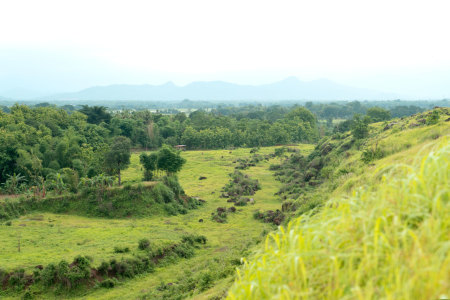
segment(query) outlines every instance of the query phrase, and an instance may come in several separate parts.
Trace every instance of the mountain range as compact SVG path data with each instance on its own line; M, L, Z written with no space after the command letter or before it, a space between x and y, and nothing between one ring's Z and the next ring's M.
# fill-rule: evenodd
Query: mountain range
M310 81L301 81L295 77L289 77L283 80L271 84L255 85L243 85L219 81L203 81L193 82L184 86L178 86L170 82L160 85L128 85L122 84L91 87L77 92L56 94L42 97L37 97L32 100L53 101L63 100L68 101L106 100L111 101L137 100L146 101L177 101L185 99L195 100L224 101L255 100L259 101L288 100L382 100L397 99L402 97L396 94L346 86L326 79L322 79Z

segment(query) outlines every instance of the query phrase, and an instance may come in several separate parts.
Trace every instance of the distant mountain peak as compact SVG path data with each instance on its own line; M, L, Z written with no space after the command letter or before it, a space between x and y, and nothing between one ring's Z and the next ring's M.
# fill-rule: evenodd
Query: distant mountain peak
M115 85L98 87L85 89L79 92L55 95L38 99L43 101L52 100L103 100L112 101L117 100L122 101L131 100L154 101L180 101L184 99L212 101L267 101L290 100L377 100L396 99L400 96L393 94L388 94L370 90L351 87L347 86L325 79L320 79L307 82L299 80L296 76L292 76L271 84L257 85L242 85L221 81L201 81L193 82L184 86L178 86L170 81L160 85Z
M296 77L294 76L290 76L286 78L280 81L280 82L284 83L288 83L293 84L302 82Z

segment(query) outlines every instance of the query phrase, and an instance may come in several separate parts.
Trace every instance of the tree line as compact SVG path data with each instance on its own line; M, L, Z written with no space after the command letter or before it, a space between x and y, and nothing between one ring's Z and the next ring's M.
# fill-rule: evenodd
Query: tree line
M77 109L47 105L37 105L33 107L18 104L8 107L8 112L0 111L0 183L3 189L16 189L21 186L40 186L46 178L52 178L52 186L57 189L62 180L76 182L83 178L92 178L101 174L116 175L120 178L120 171L127 167L129 163L126 152L132 147L148 149L158 149L165 145L171 146L183 143L189 149L212 149L236 147L255 147L294 143L313 143L322 136L335 130L340 131L350 130L354 124L363 124L359 121L364 119L364 123L387 120L392 117L392 111L377 107L365 108L357 101L339 105L347 107L353 115L364 112L369 119L359 118L352 118L336 125L331 122L325 124L318 122L323 113L312 113L320 107L321 111L330 110L334 104L319 104L307 103L306 107L300 106L287 107L277 106L248 106L219 108L209 111L197 110L188 115L184 113L168 114L152 113L147 110L124 110L112 112L101 106L82 106ZM145 178L151 178L157 170L171 171L174 166L164 169L161 159L159 164L146 168ZM142 163L148 166L149 162L141 159Z

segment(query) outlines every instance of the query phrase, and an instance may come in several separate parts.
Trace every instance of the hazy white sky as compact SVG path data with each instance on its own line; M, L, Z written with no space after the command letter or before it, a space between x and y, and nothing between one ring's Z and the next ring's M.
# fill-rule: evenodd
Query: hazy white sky
M293 75L303 80L326 78L357 86L384 89L395 92L418 93L417 87L426 92L427 87L412 86L408 80L428 81L428 86L449 86L450 64L450 0L387 0L367 1L361 0L255 1L251 0L201 1L195 0L165 1L62 1L37 1L1 0L0 8L0 79L12 87L39 88L53 90L75 89L98 84L127 83L143 83L158 84L170 80L182 85L195 80L225 80L233 82L254 84L269 82ZM33 77L40 84L32 85Z

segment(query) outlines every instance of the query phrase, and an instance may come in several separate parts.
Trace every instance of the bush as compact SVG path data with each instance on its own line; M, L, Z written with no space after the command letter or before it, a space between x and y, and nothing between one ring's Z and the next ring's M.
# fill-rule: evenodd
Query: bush
M380 148L376 147L377 148L371 148L364 150L363 151L361 155L361 160L366 163L369 163L375 160L376 160L380 159L384 157L384 153Z
M283 221L285 217L283 213L279 210L278 209L275 211L269 210L265 212L255 211L253 215L254 218L257 219L261 220L266 223L272 223L276 225L280 225Z
M194 250L192 246L188 243L181 243L174 248L174 253L178 256L182 258L189 258L193 256L194 256Z
M27 281L25 277L25 273L24 269L20 269L13 272L12 273L9 278L8 283L11 286L16 290L18 291L23 289L24 288Z
M178 210L178 206L174 203L169 203L171 204L166 204L164 207L165 211L170 215L173 216L177 215L179 211Z
M433 110L428 116L426 120L426 124L429 125L433 125L437 123L438 123L439 119L439 112L437 110Z
M100 274L104 276L108 274L108 270L110 269L110 266L108 262L103 261L97 269L97 270Z
M28 290L24 293L24 294L21 299L24 300L30 300L34 298L32 293Z
M192 235L185 235L182 237L182 241L183 243L187 243L191 245L193 245L196 243L206 244L207 239L205 236L201 235L194 235L190 234Z
M236 206L246 206L248 202L248 198L243 198L241 197L237 199L234 204Z
M175 200L175 193L168 187L162 183L158 183L153 187L152 192L153 195L156 202L161 203L167 203L174 202Z
M225 223L227 220L227 214L226 210L222 211L219 211L212 213L212 215L211 219L216 222L221 223Z
M150 246L150 241L148 239L144 238L144 239L139 240L138 247L141 250L145 250L149 248Z
M129 247L121 247L117 246L115 247L114 248L114 253L129 253L130 251Z
M232 197L236 197L246 195L253 195L257 190L261 189L260 185L258 180L251 179L248 175L245 175L239 171L235 171L231 176L231 180L223 189L227 196Z
M117 281L118 280L109 278L107 279L103 280L105 281L100 282L100 287L106 288L110 289L108 288L114 288L117 283Z
M56 280L57 270L56 266L52 263L51 263L45 267L41 273L41 280L45 286L50 286L54 284L55 284Z
M174 175L172 176L164 176L163 178L163 182L167 187L171 189L177 198L184 194L185 193L183 189L180 184L179 185L178 178Z

